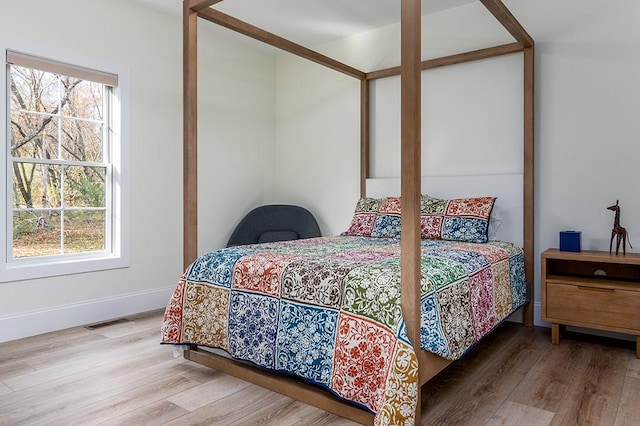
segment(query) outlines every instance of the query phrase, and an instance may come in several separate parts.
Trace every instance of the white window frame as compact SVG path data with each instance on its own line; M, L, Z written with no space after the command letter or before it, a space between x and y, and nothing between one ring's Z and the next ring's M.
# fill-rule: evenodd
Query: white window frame
M72 53L13 40L9 41L0 38L0 47L4 62L0 76L2 83L0 113L0 127L4 129L5 139L0 155L0 160L5 166L6 173L0 175L0 180L5 208L0 208L0 235L3 239L0 243L0 283L130 267L129 162L130 132L129 128L130 106L130 82L128 68L122 65L107 63L96 58L88 58ZM98 70L117 76L118 84L113 88L111 161L113 178L113 189L111 193L111 206L112 226L110 230L111 242L105 251L12 259L11 254L13 235L8 232L11 227L9 222L13 220L12 191L10 185L13 177L8 145L10 134L8 103L9 92L6 59L6 51L22 53L55 62L92 70Z

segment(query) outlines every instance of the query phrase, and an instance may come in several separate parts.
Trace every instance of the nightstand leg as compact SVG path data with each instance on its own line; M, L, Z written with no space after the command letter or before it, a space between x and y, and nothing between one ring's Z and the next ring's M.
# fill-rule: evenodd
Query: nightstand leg
M560 328L560 324L554 323L552 323L551 328L551 340L552 344L557 345L560 343L561 333Z

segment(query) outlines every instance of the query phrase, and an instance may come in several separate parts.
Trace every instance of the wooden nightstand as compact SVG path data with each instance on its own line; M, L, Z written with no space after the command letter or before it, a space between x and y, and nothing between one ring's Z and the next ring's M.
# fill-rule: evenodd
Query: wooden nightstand
M542 320L552 323L552 344L560 344L560 326L569 325L636 335L636 356L640 359L640 254L632 253L624 255L611 255L607 252L593 251L571 252L562 252L557 249L549 249L541 254Z

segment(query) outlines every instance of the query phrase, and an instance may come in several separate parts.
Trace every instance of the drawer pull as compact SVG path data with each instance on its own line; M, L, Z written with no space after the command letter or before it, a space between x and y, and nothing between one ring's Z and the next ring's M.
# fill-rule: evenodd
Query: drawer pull
M578 286L579 291L580 290L583 290L599 292L604 292L611 293L615 291L615 289L611 289L598 287Z

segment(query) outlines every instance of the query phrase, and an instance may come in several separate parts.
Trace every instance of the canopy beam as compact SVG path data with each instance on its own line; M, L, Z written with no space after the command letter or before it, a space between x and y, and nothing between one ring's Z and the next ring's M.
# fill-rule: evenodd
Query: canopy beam
M199 16L209 21L273 46L330 68L361 80L365 78L365 73L357 69L326 56L293 42L259 28L216 10L209 8L198 11Z

